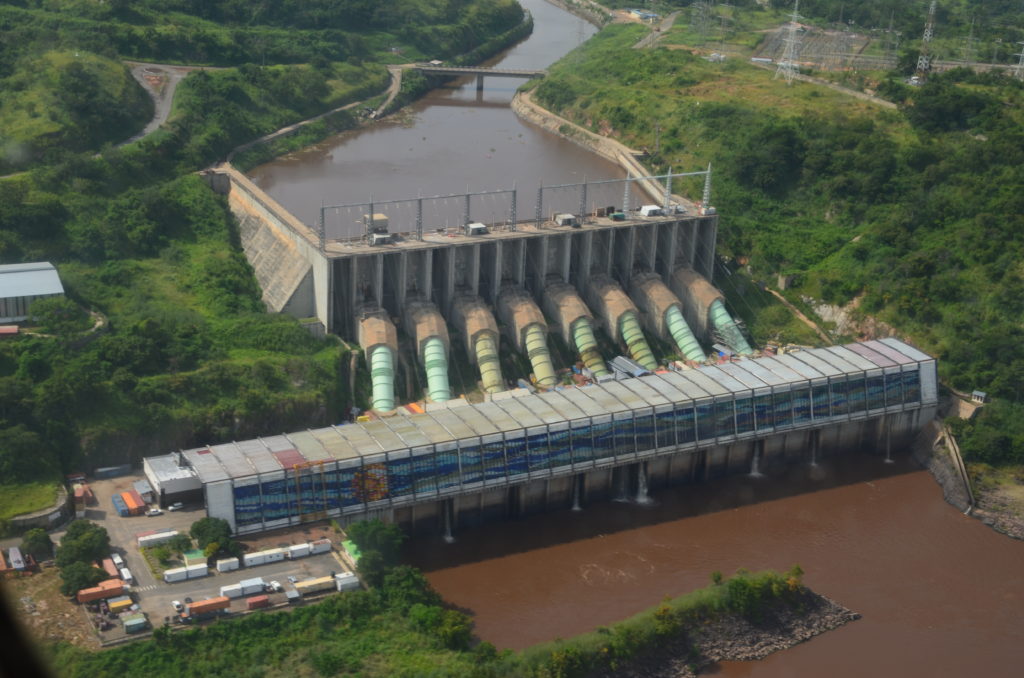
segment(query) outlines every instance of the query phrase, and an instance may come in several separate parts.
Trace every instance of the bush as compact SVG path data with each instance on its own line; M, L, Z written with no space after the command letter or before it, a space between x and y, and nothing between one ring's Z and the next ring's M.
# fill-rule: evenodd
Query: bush
M109 536L105 528L85 520L75 520L69 526L56 551L56 563L62 570L74 563L89 563L107 557L110 551L110 545Z
M79 590L95 586L101 581L107 579L109 575L104 571L84 562L73 562L60 569L60 575L62 580L61 593L67 596L72 596Z

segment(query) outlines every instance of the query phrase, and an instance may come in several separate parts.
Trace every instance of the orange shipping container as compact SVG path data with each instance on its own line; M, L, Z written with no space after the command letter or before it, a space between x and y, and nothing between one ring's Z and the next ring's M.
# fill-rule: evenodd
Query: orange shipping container
M117 568L110 557L102 560L102 569L107 572L108 575L115 578L119 577L119 572Z
M192 603L188 605L188 611L190 615L202 614L227 609L230 605L230 599L225 596L221 596Z
M142 498L139 492L133 489L127 493L131 496L138 506L145 507L146 503Z
M82 603L119 596L124 592L124 587L123 582L119 579L111 579L100 583L97 587L80 590L77 595L78 602Z

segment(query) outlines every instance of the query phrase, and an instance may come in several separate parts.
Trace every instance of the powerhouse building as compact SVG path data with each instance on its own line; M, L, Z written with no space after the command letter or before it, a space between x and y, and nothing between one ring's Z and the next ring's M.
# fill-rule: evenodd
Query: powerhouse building
M803 429L823 429L870 420L881 421L904 437L917 432L934 414L937 401L936 360L898 339L883 339L646 376L381 419L193 449L147 460L147 468L159 468L180 487L201 487L209 516L227 519L237 533L251 533L327 517L366 513L481 492L492 488L634 464L647 459L768 439Z

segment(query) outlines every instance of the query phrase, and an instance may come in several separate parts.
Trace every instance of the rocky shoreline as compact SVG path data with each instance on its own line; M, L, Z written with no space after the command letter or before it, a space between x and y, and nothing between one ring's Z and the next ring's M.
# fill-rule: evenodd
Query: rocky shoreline
M859 614L848 609L826 597L805 589L794 605L780 603L766 611L759 622L752 622L738 615L728 614L688 628L673 641L614 670L598 674L599 678L694 678L721 661L747 661L761 659L775 652L789 648L860 618Z

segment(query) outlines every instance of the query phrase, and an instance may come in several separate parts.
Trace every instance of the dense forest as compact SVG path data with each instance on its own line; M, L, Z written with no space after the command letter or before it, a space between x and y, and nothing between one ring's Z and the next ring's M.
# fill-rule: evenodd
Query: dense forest
M882 319L940 357L940 373L953 386L1020 402L1024 373L1024 281L1022 228L1024 171L1024 83L1009 77L960 69L932 76L924 86L912 89L891 75L878 83L879 92L899 103L898 111L889 111L811 87L772 87L772 74L735 61L717 66L684 51L628 49L646 29L635 26L611 26L557 65L536 89L536 97L551 109L592 129L612 132L633 147L655 149L654 126L660 127L659 149L650 159L657 168L714 165L714 202L723 214L720 250L747 263L753 276L773 280L778 273L793 276L795 301L804 296L841 306L854 302L854 314Z
M265 314L253 273L239 249L233 216L195 172L225 157L233 147L296 121L382 92L389 81L384 62L438 55L479 59L521 35L523 12L513 0L411 0L389 3L340 0L294 3L109 1L0 2L0 122L0 173L16 172L0 179L0 263L47 260L57 265L69 302L40 304L35 310L37 331L0 344L0 529L20 484L194 445L337 421L352 405L351 368L361 359L335 338L315 339L293 319ZM168 125L141 141L119 148L107 143L139 131L152 112L150 99L118 60L128 57L162 61L189 60L236 65L194 72L179 85ZM333 115L325 131L350 128L357 120L346 111Z

